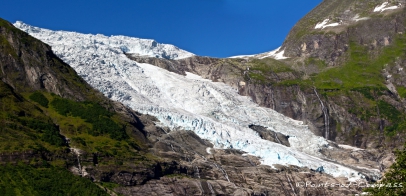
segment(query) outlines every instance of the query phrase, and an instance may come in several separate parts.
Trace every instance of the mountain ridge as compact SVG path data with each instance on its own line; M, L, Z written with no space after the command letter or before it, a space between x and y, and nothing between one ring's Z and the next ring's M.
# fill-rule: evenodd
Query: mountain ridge
M146 39L134 38L120 35L116 36L106 36L99 34L96 35L86 34L89 35L80 41L84 43L94 41L97 39L98 41L110 43L115 43L117 48L123 53L129 53L136 54L140 56L145 56L161 58L170 59L180 59L189 57L194 55L194 54L180 49L174 45L157 43L155 40L150 39ZM16 21L13 25L29 33L39 33L39 31L43 31L48 36L58 36L58 33L67 33L67 31L50 31L47 29L42 29L26 24L21 21ZM68 33L75 34L75 32L70 32Z

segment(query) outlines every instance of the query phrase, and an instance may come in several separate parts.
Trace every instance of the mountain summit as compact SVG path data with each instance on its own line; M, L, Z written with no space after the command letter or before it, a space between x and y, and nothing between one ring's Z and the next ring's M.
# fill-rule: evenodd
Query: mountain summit
M140 56L144 56L177 60L193 56L195 54L182 50L175 46L169 44L165 44L157 43L155 40L134 38L125 36L105 36L100 34L94 35L88 34L86 35L73 32L59 31L53 31L36 27L26 24L21 21L18 21L14 23L16 27L30 34L34 34L43 35L41 38L45 43L59 39L62 48L64 44L62 40L76 38L74 43L69 43L69 46L75 45L76 49L80 49L81 45L90 45L94 47L103 47L104 43L114 48L114 52L118 54L121 53L129 53ZM59 50L54 49L55 52Z

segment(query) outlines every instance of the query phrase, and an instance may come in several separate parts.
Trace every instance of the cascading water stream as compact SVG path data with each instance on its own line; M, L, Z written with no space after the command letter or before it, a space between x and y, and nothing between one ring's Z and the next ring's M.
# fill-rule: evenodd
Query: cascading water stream
M325 138L328 139L329 139L329 118L328 111L323 102L320 98L316 90L316 88L314 88L314 91L317 97L320 102L322 110L324 117L325 133Z

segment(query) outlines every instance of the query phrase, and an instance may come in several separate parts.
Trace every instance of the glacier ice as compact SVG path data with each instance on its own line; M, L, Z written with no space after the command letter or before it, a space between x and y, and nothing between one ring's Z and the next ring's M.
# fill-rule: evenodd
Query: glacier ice
M92 47L97 50L98 47L103 47L108 45L109 49L104 52L108 53L116 53L114 54L130 53L141 56L156 57L176 60L193 56L195 54L179 49L178 47L168 44L162 44L150 39L143 39L124 36L106 36L99 34L95 35L89 34L82 34L74 32L60 31L52 31L32 26L19 21L13 24L18 28L23 29L28 33L39 33L42 35L42 39L46 39L46 37L55 41L61 47L66 47L68 48L73 46L77 47L81 47L85 50L92 52ZM76 39L77 35L81 39ZM54 50L56 53L58 50Z
M137 63L127 58L125 52L138 53L142 55L165 57L174 59L185 58L194 54L179 49L170 45L157 44L152 41L122 36L111 36L83 34L63 31L53 31L31 26L17 21L14 25L24 31L50 45L55 54L75 69L77 73L91 85L112 99L122 102L137 111L157 117L164 126L183 129L193 131L202 138L210 141L217 148L230 148L242 150L248 154L260 157L263 164L270 165L277 164L303 166L316 170L322 167L325 172L337 177L343 176L353 180L361 178L357 171L331 162L325 161L319 151L328 147L328 143L324 138L314 135L301 121L297 121L278 113L271 109L258 106L248 97L240 96L236 90L225 84L204 79L197 75L188 72L186 76L179 75L149 64ZM252 124L263 126L275 132L279 132L289 137L290 147L264 140L254 131L248 127Z

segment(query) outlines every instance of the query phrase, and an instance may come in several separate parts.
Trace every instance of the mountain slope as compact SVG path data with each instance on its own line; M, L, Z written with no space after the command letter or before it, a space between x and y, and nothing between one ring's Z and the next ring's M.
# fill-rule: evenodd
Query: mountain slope
M0 54L4 57L1 62L2 70L8 70L2 74L3 83L0 100L2 109L1 121L7 125L2 128L2 146L0 160L1 164L12 164L0 168L6 171L0 182L0 189L12 195L21 193L31 195L64 193L93 194L103 194L87 178L91 180L110 194L114 195L113 191L127 195L162 195L166 194L191 195L271 194L321 194L327 191L319 189L306 189L291 186L296 181L328 181L336 183L345 183L345 178L335 178L323 172L323 168L312 170L302 167L273 165L274 168L261 164L260 159L235 149L217 149L207 141L199 138L194 132L155 126L163 123L148 115L142 115L129 109L118 103L106 99L81 80L74 80L70 78L79 78L71 68L50 52L46 53L41 48L50 49L46 45L16 29L10 24L2 20L1 29L8 28L2 32L2 46ZM206 81L208 87L215 89L220 97L228 98L234 90L221 84L215 84L192 75L187 78L169 73L149 65L141 65L150 75L152 70L171 79L201 84ZM274 133L267 139L280 140L282 144L271 144L289 153L302 156L311 162L326 163L327 168L337 168L352 172L354 170L288 149L289 144L283 134L263 130L258 126L250 127L262 133ZM58 85L52 89L44 85L34 86L14 84L40 83L38 78L29 78L31 75L52 75ZM341 187L327 192L339 194L360 192L358 187ZM12 70L26 70L25 66L40 71L30 74L20 74ZM279 115L270 113L281 122L296 122ZM265 109L260 109L252 103L247 104L256 111L269 112ZM248 103L246 98L237 97L233 102ZM352 150L337 148L337 151L345 154L352 153ZM292 130L305 128L299 125L288 125ZM80 183L76 189L71 189L71 184ZM66 171L85 177L79 179ZM43 59L49 59L59 64L48 63ZM24 40L33 40L21 45L17 44ZM33 185L32 177L36 179L37 186ZM38 58L38 63L28 64ZM31 47L35 42L38 48ZM22 184L12 183L21 180ZM7 69L10 65L16 69ZM260 143L270 144L266 140Z
M143 165L144 169L152 169L156 159L148 154L147 149L149 142L145 137L143 127L135 112L116 102L112 102L93 89L77 75L73 69L54 55L49 46L17 29L12 24L0 19L0 56L1 80L0 85L1 91L0 104L2 108L0 118L2 133L0 137L1 148L0 163L5 164L13 164L26 163L2 173L5 180L0 183L1 189L12 195L20 193L37 195L41 193L40 187L32 183L31 177L25 176L29 172L40 180L36 183L46 183L46 178L59 179L48 183L54 190L69 193L76 192L61 184L72 184L76 181L87 184L78 189L81 194L105 194L105 192L89 181L72 175L66 168L84 176L90 175L86 172L86 166L102 165L91 175L99 175L104 172L112 172L111 168L119 168L119 162L132 161L149 162ZM25 188L20 184L8 184L16 180L26 181ZM22 173L19 178L13 178L6 176ZM81 188L89 190L80 192Z
M335 149L328 146L328 142L322 138L314 135L304 126L300 123L287 118L269 109L259 107L250 100L237 94L237 90L220 83L209 81L188 73L186 77L171 73L148 64L139 64L128 59L123 52L108 53L118 46L113 44L103 43L101 47L97 42L89 43L78 47L73 44L88 36L75 33L75 37L67 32L53 32L16 23L16 26L36 37L45 41L52 46L63 59L75 68L84 79L107 96L115 100L120 101L143 113L152 115L158 118L163 125L172 129L177 128L194 131L200 137L208 140L217 148L229 148L242 150L252 155L259 156L263 164L270 165L276 164L304 166L316 170L321 167L325 172L337 177L344 176L353 179L359 178L354 170L340 166L334 163L325 162L312 156L328 159L320 151ZM253 124L265 127L270 131L282 134L288 138L290 147L274 143L260 137L257 132L248 127ZM372 168L368 173L376 173Z

